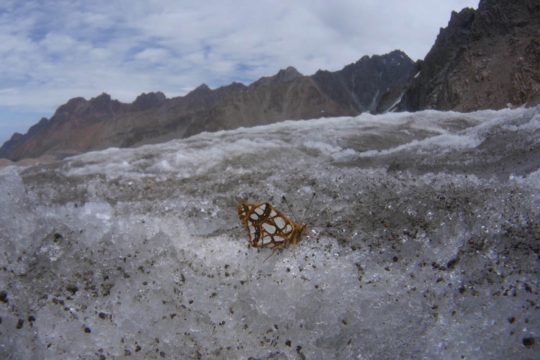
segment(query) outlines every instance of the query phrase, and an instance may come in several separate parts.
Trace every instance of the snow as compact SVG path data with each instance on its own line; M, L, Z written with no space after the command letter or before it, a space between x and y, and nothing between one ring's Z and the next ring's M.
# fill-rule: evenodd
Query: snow
M385 112L392 112L396 111L397 107L401 101L403 96L405 92L406 91L402 91L397 99L389 106Z
M160 358L307 359L453 358L538 358L539 316L540 176L540 107L466 113L430 111L284 122L265 126L202 134L187 139L129 149L112 149L88 153L52 164L31 166L6 166L0 170L0 357L19 359L44 358ZM308 228L297 248L276 252L247 248L247 236L237 217L236 207L240 201L269 202Z

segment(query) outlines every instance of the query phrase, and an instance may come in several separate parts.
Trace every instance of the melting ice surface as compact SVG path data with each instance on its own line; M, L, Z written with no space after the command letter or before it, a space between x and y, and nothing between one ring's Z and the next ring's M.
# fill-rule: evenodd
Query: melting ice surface
M43 358L85 359L102 358L350 359L419 358L477 359L538 358L540 329L539 295L540 203L540 107L524 109L462 113L432 111L287 122L260 127L200 135L187 139L132 149L113 149L85 154L56 163L23 168L11 166L0 169L0 357L18 359ZM289 248L268 258L272 251L247 248L247 234L237 219L236 204L243 201L268 201L309 228L295 252ZM285 195L292 209L282 202ZM307 208L314 192L313 205Z

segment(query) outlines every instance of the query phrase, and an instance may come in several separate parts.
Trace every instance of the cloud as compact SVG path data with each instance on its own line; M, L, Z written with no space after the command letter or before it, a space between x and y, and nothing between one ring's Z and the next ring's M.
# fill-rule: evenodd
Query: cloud
M432 45L440 27L445 27L450 17L450 11L476 5L477 0L412 0L408 1L388 0L383 3L373 0L296 0L236 0L178 1L174 0L118 1L98 0L88 2L29 0L25 1L5 0L0 9L0 109L10 109L10 112L0 111L0 123L11 121L2 114L13 114L16 108L26 113L52 111L70 98L77 96L92 97L104 91L123 101L131 101L142 92L161 90L169 96L182 95L203 82L214 88L235 81L251 82L262 76L270 75L291 64L306 75L321 69L337 70L365 55L382 54L400 48L414 59L422 58Z
M167 50L160 48L148 48L141 51L134 56L134 60L146 61L155 63L168 61L171 57L170 58L170 54Z

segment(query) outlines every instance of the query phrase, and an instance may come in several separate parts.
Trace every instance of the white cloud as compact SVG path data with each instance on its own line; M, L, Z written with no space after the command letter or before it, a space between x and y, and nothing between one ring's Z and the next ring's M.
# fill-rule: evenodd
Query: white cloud
M52 32L46 34L43 40L38 43L41 45L43 53L47 55L59 55L65 57L67 57L77 51L80 51L83 44L77 41L72 37L70 35Z
M156 63L157 62L165 61L165 62L170 60L170 54L167 50L159 48L148 48L141 51L133 57L137 60L147 61Z
M310 74L319 69L337 70L365 55L382 54L400 48L414 59L422 58L432 45L440 27L445 27L450 17L450 11L476 5L477 0L447 0L434 2L430 0L388 0L383 3L373 0L297 0L235 0L179 1L173 0L119 1L97 0L91 2L53 1L6 1L0 7L0 64L0 122L10 121L3 115L2 108L38 111L53 109L75 96L92 97L104 91L123 101L132 101L140 92L162 90L169 96L180 95L204 82L213 87L236 81L250 82L261 76L270 75L291 64L304 74Z

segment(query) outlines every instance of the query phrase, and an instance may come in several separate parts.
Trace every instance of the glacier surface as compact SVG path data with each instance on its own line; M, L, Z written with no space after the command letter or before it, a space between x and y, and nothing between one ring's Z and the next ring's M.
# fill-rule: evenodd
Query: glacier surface
M231 359L281 359L486 358L539 358L540 314L539 310L540 190L540 107L466 113L428 111L286 122L247 129L201 134L187 139L129 149L110 149L69 158L52 164L3 167L0 172L0 359L216 358ZM276 252L247 248L247 234L238 221L236 207L240 201L269 202L308 227L294 253L291 248Z

